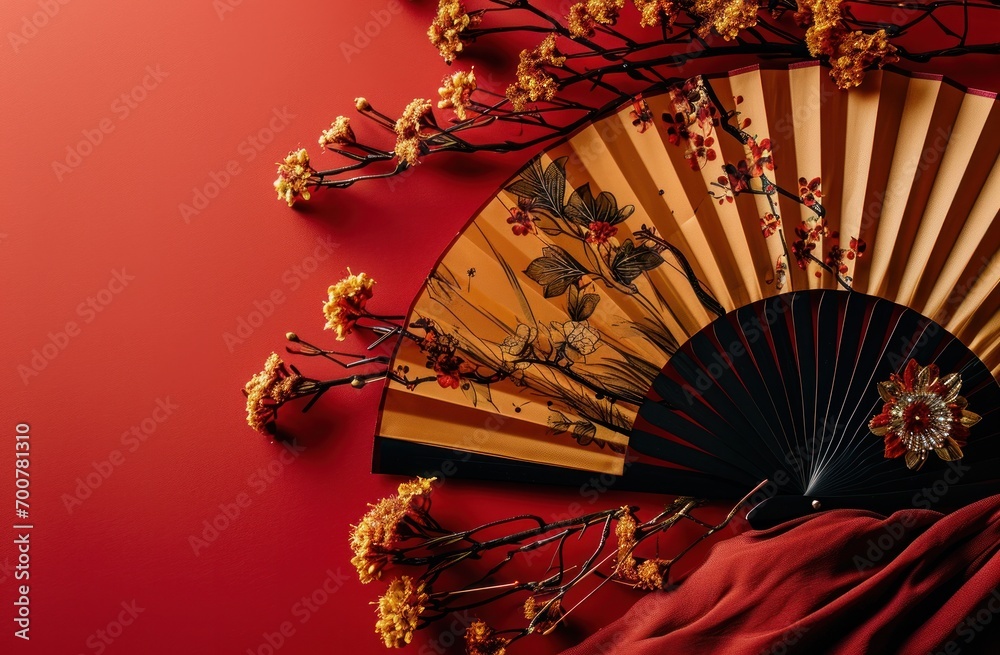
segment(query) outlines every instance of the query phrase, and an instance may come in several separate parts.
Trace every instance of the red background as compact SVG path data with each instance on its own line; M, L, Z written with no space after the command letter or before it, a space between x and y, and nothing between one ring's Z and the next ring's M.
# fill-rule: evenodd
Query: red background
M491 191L532 153L472 160L459 156L431 164L404 179L322 194L295 212L273 198L274 162L299 144L317 154L316 137L338 113L351 114L355 94L394 115L413 97L431 97L447 69L424 35L436 4L403 2L393 14L388 2L230 1L225 12L210 1L156 3L8 0L0 9L3 96L2 216L0 220L2 432L0 443L0 643L7 652L66 653L266 653L264 636L290 620L295 633L282 639L281 653L385 652L373 631L373 607L382 586L360 586L349 565L348 530L369 502L391 492L399 480L368 473L380 386L329 393L309 415L284 414L306 450L274 477L260 475L282 451L245 426L240 388L289 331L327 343L321 312L327 286L352 268L378 280L373 309L403 313L442 248ZM592 505L576 491L449 481L435 492L437 512L459 526L528 510L550 519L574 511L632 503L655 507L662 498L609 492ZM31 426L31 642L13 639L13 460L15 424ZM626 608L634 592L616 588L594 599L570 629L546 640L530 639L521 652L558 651ZM973 58L925 67L986 89L1000 86L996 67ZM196 553L189 540L244 493L250 501L225 529ZM202 211L186 221L178 208L229 165L230 180ZM240 343L226 343L223 335L276 297L269 316ZM133 601L143 612L108 645L97 636ZM321 588L330 570L337 590L303 619L301 600ZM103 128L106 133L67 170L53 170L87 135ZM21 374L51 340L66 346L25 380ZM65 502L97 468L109 472L81 503ZM366 45L355 37L373 19L372 10L386 19ZM145 79L148 88L127 112L121 100ZM320 262L310 260L322 238L339 245ZM118 294L105 292L115 271L132 277ZM266 131L275 112L286 115L272 141ZM169 400L176 408L158 424L157 402ZM144 422L150 435L141 443L126 434ZM419 636L411 652L439 652L428 644ZM690 66L691 74L719 68L715 61ZM92 296L102 311L86 308Z

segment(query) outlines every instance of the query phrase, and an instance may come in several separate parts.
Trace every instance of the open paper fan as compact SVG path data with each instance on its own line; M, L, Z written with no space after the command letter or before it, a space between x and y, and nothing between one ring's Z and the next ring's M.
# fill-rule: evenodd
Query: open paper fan
M744 69L719 77L696 78L594 123L530 162L482 207L443 255L411 309L383 399L375 450L375 471L575 484L588 484L738 499L763 478L773 480L780 497L756 511L761 524L816 507L863 506L886 510L911 504L918 491L945 479L954 503L1000 491L1000 384L1000 261L1000 110L993 94L962 90L937 77L871 71L859 89L842 93L817 64L777 70Z

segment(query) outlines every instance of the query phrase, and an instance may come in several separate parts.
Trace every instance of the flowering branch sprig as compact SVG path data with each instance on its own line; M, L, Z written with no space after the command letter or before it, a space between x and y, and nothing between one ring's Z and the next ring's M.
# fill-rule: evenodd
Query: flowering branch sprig
M728 524L750 496L765 483L752 490L718 525L709 525L690 514L704 501L680 497L653 518L640 523L635 506L608 509L557 521L547 521L535 515L514 516L462 531L450 531L439 524L431 514L432 479L418 478L400 485L397 494L374 503L351 532L352 562L363 584L381 579L386 572L398 572L378 602L376 629L387 647L401 647L411 642L414 632L458 611L464 612L499 603L514 601L524 609L524 625L497 631L478 619L466 631L466 648L468 655L501 654L513 643L531 634L548 634L564 623L574 610L607 583L616 582L644 590L658 590L670 587L670 569L692 548ZM674 558L642 557L637 552L642 544L659 536L681 521L689 521L707 529L701 536L681 548ZM470 576L473 580L455 588L445 574L453 568L467 569L475 561L487 569ZM571 563L567 543L583 539L589 533L595 533L579 562ZM506 573L520 564L527 567L541 551L547 564L536 576L519 569L514 580ZM493 534L507 526L513 531L489 538L480 538L480 534Z
M384 355L357 354L322 348L303 339L294 332L288 332L285 337L291 345L285 347L288 353L304 357L316 357L324 359L346 370L361 367L374 367L373 369L328 380L318 380L304 376L295 366L287 364L274 352L268 358L262 371L254 375L244 386L243 392L247 399L247 423L262 434L283 438L277 430L277 415L279 408L290 401L309 398L301 411L306 412L330 389L348 385L356 389L363 389L368 383L384 379L389 376L388 365L390 358ZM368 300L373 296L374 281L364 273L350 275L328 288L328 300L324 303L325 328L335 332L337 340L343 340L357 328L374 330L379 336L369 350L400 333L402 316L377 315L367 309Z
M386 178L401 174L437 152L511 152L535 147L570 132L640 95L659 92L682 80L675 72L695 58L746 55L790 59L817 58L826 63L837 86L847 89L861 84L866 71L899 60L925 62L938 57L1000 53L1000 42L973 42L971 24L1000 12L1000 5L982 0L942 0L924 4L871 0L633 0L634 11L622 0L585 0L571 5L566 16L555 16L530 0L484 0L480 8L470 9L460 0L441 0L427 37L449 65L478 41L514 33L545 35L535 48L522 51L513 81L502 94L480 87L473 69L444 76L436 108L453 111L450 117L435 115L432 100L415 98L396 119L376 109L364 98L356 98L355 109L379 130L394 137L394 144L358 140L349 118L339 115L319 137L320 147L346 160L345 164L322 170L313 167L306 149L297 149L281 162L275 191L290 205L319 188L346 188L360 181ZM954 42L942 48L925 48L931 32ZM634 21L654 36L641 38L629 21ZM376 173L360 173L371 166L381 167ZM502 129L512 123L517 130Z
M525 383L525 372L529 367L559 374L576 384L593 398L591 411L581 410L585 421L570 421L553 407L550 426L554 433L569 432L583 445L593 443L602 448L609 446L614 452L624 452L622 446L595 435L595 424L619 433L627 432L626 421L613 405L617 402L639 405L643 397L610 391L604 384L572 369L574 362L581 361L599 347L600 336L589 327L584 310L574 309L576 320L554 325L544 347L534 341L538 334L520 326L491 353L463 342L453 334L442 332L430 319L417 319L404 326L404 316L374 314L367 308L376 282L364 273L349 275L329 288L328 299L324 306L325 328L334 332L337 340L343 340L356 330L372 331L377 337L362 354L324 348L306 340L294 332L287 332L287 352L297 356L323 359L347 371L359 367L366 370L329 380L317 380L303 376L295 366L286 365L275 353L268 359L264 369L245 385L248 424L263 434L277 437L277 410L287 402L309 397L302 411L308 411L331 388L343 386L361 389L371 382L388 378L412 390L425 383L434 383L445 389L459 389L475 398L477 393L489 399L489 386L508 379L518 386L545 386L535 390L552 399L572 400L571 392L546 375ZM389 370L390 357L370 354L373 349L387 342L391 345L401 339L413 341L425 358L429 375L411 376L408 365Z
M246 383L243 392L246 397L247 419L248 425L263 434L282 439L277 428L277 415L280 408L288 402L304 398L310 398L302 411L307 411L331 388L348 384L359 389L369 382L386 378L386 370L353 375L346 377L322 381L303 376L295 366L286 364L276 353L272 353L268 358L262 371L256 374Z

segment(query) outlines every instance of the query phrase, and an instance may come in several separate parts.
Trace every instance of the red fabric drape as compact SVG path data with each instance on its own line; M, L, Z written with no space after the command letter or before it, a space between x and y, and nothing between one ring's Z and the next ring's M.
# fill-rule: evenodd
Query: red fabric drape
M1000 547L1000 496L993 496L948 515L913 508L886 518L866 511L844 510L824 512L764 531L750 531L715 545L705 562L674 590L644 596L627 614L563 655L756 654L816 653L954 655L973 653L1000 653L1000 558L994 556Z

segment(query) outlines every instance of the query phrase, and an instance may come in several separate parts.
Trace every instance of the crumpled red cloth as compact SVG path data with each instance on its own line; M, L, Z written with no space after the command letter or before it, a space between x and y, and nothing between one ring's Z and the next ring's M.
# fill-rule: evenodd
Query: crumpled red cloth
M1000 653L1000 557L1000 496L990 497L947 515L914 508L885 517L865 511L843 510L823 512L763 531L750 531L716 544L702 565L674 590L644 596L625 615L562 655L642 655L719 653L737 655L805 653L960 655L971 653Z

